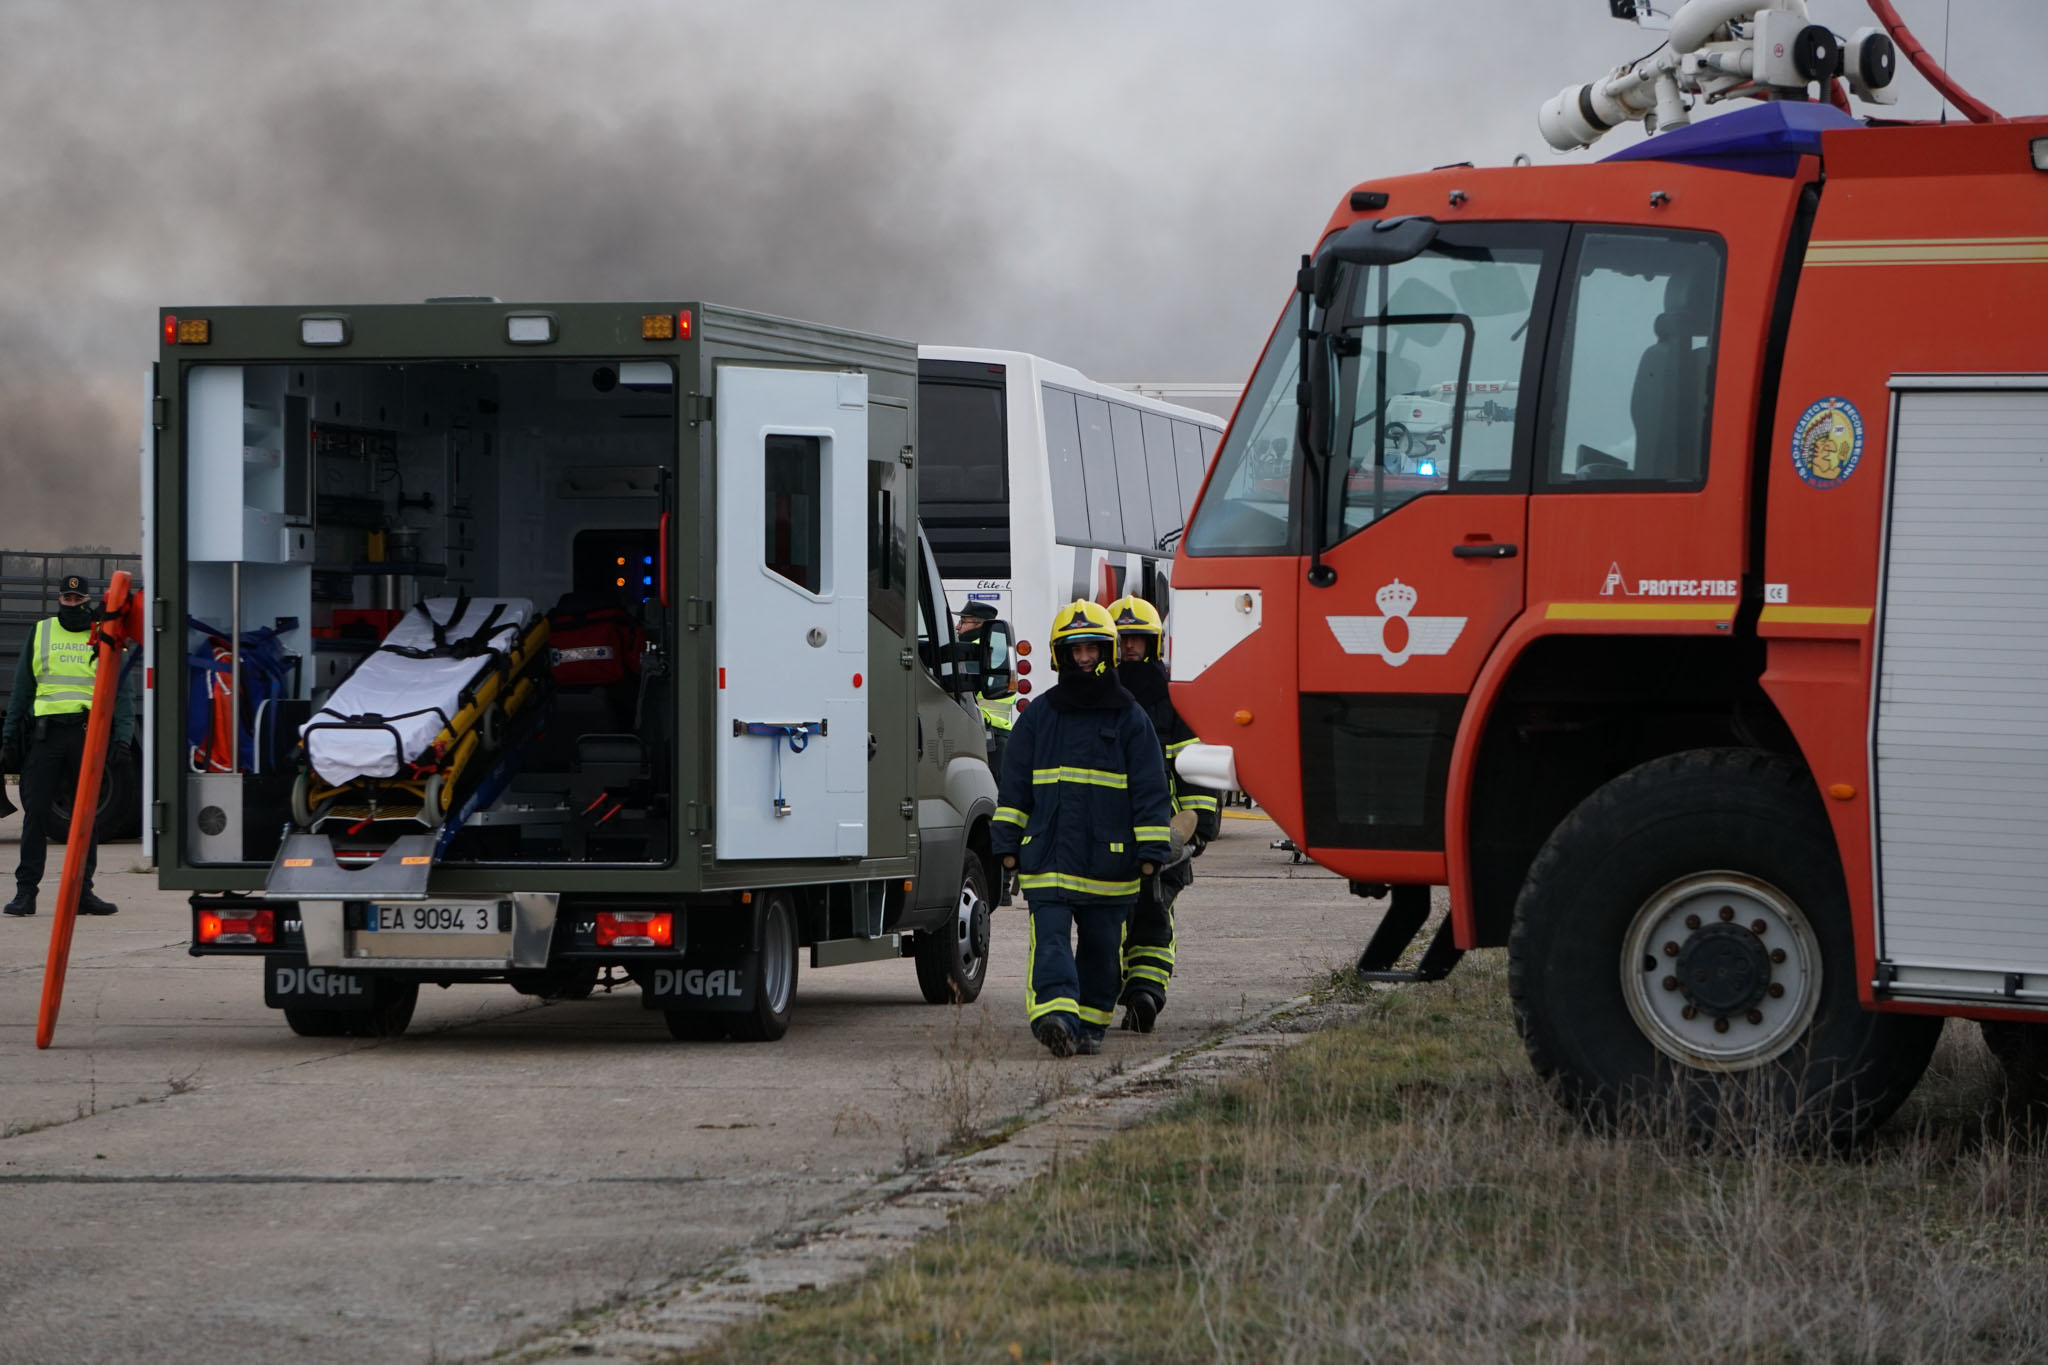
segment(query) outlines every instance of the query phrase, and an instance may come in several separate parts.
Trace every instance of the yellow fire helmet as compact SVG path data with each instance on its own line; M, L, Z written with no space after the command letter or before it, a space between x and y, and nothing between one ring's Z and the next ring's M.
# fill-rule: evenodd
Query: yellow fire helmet
M1111 603L1108 610L1120 640L1135 637L1145 638L1148 642L1143 658L1155 661L1160 657L1163 622L1157 609L1148 601L1133 594Z
M1058 611L1055 615L1050 638L1056 661L1062 671L1071 666L1070 646L1078 641L1087 640L1099 643L1102 647L1102 660L1097 672L1114 666L1117 636L1116 628L1109 611L1093 601L1077 600Z

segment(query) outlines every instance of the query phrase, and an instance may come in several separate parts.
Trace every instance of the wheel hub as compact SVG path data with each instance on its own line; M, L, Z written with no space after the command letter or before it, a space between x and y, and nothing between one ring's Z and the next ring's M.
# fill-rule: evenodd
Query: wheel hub
M1675 972L1681 994L1700 1009L1722 1017L1745 1013L1764 1000L1771 981L1771 964L1767 950L1752 929L1731 923L1717 922L1703 926L1685 941L1676 960Z
M1663 1054L1686 1065L1711 1072L1756 1068L1785 1052L1805 1034L1817 1010L1823 977L1819 942L1804 913L1790 897L1762 880L1732 871L1710 871L1682 878L1657 892L1637 911L1625 936L1620 976L1625 1003L1642 1034Z

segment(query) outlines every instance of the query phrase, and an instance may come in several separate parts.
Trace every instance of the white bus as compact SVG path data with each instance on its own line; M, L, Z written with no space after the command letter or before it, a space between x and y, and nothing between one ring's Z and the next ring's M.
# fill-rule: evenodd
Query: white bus
M1075 370L1020 351L920 346L918 490L920 513L953 612L977 601L991 605L1017 642L1042 644L1055 610L1078 597L1103 603L1132 592L1170 611L1168 579L1175 544L1226 424L1224 418L1091 380ZM1049 654L1019 649L1042 672L1015 678L1019 695L1051 682Z

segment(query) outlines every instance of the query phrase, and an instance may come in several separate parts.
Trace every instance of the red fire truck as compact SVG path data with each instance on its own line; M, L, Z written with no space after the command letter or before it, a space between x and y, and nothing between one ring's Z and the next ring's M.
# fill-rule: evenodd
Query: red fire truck
M1472 947L1507 945L1515 1014L1532 1060L1570 1105L1597 1119L1641 1102L1681 1105L1694 1125L1757 1102L1844 1141L1884 1120L1924 1070L1944 1016L1976 1017L2012 1071L2048 1056L2048 731L2048 119L2003 119L1953 87L1880 0L1879 25L1845 40L1808 21L1803 0L1692 0L1669 17L1666 49L1550 101L1541 124L1553 144L1581 146L1625 119L1645 118L1655 134L1593 165L1446 169L1359 184L1332 216L1249 385L1178 552L1172 620L1175 702L1208 743L1181 760L1189 776L1250 791L1306 854L1392 904L1359 966L1379 978L1434 979ZM1386 431L1390 394L1467 390L1475 379L1517 381L1498 422L1456 403L1429 478ZM1943 126L1852 118L1841 86L1881 103L1902 51L1971 119ZM1390 970L1422 926L1436 884L1449 885L1450 914L1413 973Z

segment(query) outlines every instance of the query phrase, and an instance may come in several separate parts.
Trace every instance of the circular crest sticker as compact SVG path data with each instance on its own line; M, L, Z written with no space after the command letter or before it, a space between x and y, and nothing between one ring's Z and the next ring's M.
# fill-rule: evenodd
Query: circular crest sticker
M1822 490L1836 488L1849 479L1859 464L1864 441L1863 423L1856 407L1845 398L1833 396L1814 402L1795 423L1792 445L1792 460L1798 476L1808 485Z

